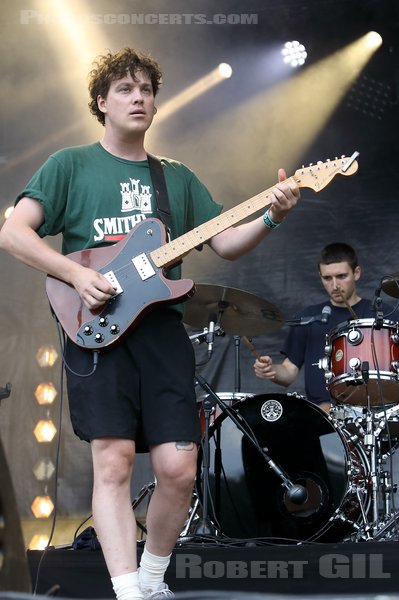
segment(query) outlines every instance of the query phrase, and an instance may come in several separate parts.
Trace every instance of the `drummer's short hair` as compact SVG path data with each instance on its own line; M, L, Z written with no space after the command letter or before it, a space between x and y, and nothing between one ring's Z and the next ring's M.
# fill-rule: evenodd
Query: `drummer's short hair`
M319 269L321 264L325 264L325 265L342 262L348 262L353 272L358 265L358 259L355 250L349 245L345 243L338 242L336 243L332 243L326 246L322 249L318 263Z

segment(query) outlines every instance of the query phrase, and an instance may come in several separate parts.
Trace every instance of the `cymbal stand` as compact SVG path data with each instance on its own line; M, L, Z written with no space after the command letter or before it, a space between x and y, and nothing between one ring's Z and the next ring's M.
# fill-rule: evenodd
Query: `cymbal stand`
M238 394L241 390L241 371L240 352L240 348L241 340L240 336L234 335L235 358L235 382L234 391Z

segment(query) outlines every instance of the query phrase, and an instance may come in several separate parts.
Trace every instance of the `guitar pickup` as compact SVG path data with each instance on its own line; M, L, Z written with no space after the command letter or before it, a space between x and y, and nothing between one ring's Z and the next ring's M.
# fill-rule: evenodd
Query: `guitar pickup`
M113 271L112 270L105 273L103 273L103 275L109 282L114 288L116 292L114 297L122 293L123 291L122 287L120 285Z
M132 263L133 263L139 275L143 281L152 277L156 274L154 269L151 264L146 254L142 253L132 259Z

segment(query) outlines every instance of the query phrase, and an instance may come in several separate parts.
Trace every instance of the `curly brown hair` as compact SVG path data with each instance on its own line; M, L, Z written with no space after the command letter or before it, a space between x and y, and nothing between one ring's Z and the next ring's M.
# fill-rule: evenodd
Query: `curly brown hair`
M131 48L127 47L113 54L110 52L105 55L99 56L93 64L93 68L89 74L89 91L91 100L88 104L91 112L103 126L105 123L105 117L103 112L99 110L97 100L99 95L106 99L112 81L118 80L122 78L128 73L134 78L137 71L142 71L150 78L154 96L158 93L162 80L162 73L159 64L149 56L141 53Z

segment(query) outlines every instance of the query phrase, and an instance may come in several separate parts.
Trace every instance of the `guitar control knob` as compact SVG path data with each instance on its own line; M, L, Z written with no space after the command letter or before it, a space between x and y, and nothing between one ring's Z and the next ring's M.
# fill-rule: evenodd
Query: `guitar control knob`
M90 326L85 326L83 330L83 332L85 336L89 336L93 334L93 328Z
M99 320L99 325L102 327L106 327L108 324L108 319L105 317L100 317Z
M110 333L113 335L117 335L120 331L120 329L118 325L116 324L114 324L110 326Z
M96 343L102 343L104 340L104 335L100 333L98 333L96 334L94 340L95 338Z

